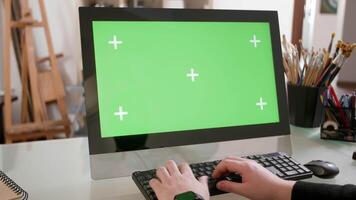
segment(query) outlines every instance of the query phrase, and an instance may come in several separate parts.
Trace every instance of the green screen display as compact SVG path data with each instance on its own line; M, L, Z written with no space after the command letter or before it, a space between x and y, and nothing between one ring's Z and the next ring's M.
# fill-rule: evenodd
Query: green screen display
M108 137L160 133L166 132L226 127L279 122L278 107L270 31L269 23L253 22L170 22L158 21L154 22L132 21L93 21L93 32L101 133L101 137Z

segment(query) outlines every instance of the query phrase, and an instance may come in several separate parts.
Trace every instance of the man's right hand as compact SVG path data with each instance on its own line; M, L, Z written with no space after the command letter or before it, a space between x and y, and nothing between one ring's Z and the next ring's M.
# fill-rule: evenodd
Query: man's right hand
M225 181L221 181L217 184L217 188L223 191L229 192L241 195L254 200L274 199L277 200L287 200L291 199L291 195L292 189L295 183L294 181L288 181L281 179L273 174L265 168L255 162L255 161L237 157L227 157L218 164L215 170L212 175L214 179L226 174L233 172L240 174L242 178L242 182L238 183L224 180Z

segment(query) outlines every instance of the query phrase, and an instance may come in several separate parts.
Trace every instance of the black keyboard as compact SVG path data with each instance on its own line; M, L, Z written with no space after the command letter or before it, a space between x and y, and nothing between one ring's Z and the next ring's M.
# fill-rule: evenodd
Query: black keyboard
M274 153L246 156L243 158L254 160L276 175L286 180L297 180L304 179L312 177L312 172L308 169L302 165L297 162L292 158L286 154L281 152L276 152ZM211 197L212 196L225 193L226 192L221 191L216 188L216 183L222 180L229 180L239 182L241 182L241 177L237 174L232 173L224 177L220 177L219 179L213 179L211 175L216 166L219 164L220 160L212 161L190 164L195 177L205 176L209 176L208 184ZM157 200L155 193L149 185L149 180L156 177L156 171L154 168L153 170L143 171L137 171L132 174L133 180L147 200Z

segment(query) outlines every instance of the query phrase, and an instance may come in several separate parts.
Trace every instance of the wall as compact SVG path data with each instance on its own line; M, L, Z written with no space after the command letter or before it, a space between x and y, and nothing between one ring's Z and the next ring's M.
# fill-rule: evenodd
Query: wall
M339 8L342 6L338 6L338 13L337 15L333 14L321 14L320 11L321 0L316 0L315 15L314 21L315 20L313 29L312 42L311 46L315 47L316 48L327 48L329 44L332 31L337 33L337 27L338 15L342 15L342 9ZM340 39L340 35L336 35L336 39Z
M316 12L316 8L317 0L306 0L305 9L304 8L305 13L303 21L302 36L303 44L304 48L309 49L311 49L313 45L313 40L315 20Z
M280 32L281 34L285 34L287 38L291 39L292 25L294 0L275 0L271 1L261 0L213 0L213 6L211 6L215 9L230 9L253 10L278 10L280 28Z
M343 16L342 16L338 19L338 23L340 26L338 31L341 36L342 39L348 42L351 42L356 43L356 23L355 25L356 14L355 9L356 11L356 1L354 0L342 0L344 1L339 2L345 4ZM348 83L352 83L355 85L356 81L356 50L354 50L353 54L345 64L340 72L339 78L338 81L341 82ZM356 87L354 86L353 86L354 89Z
M182 0L164 0L163 3L163 7L166 8L184 8L184 1Z
M210 6L212 0L163 0L163 7L166 8L197 8L199 9L204 8L208 9L211 8L211 4Z

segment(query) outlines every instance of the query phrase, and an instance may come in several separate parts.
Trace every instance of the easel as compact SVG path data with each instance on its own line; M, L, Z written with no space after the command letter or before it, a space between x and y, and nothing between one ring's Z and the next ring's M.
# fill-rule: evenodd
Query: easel
M52 139L56 135L60 133L65 133L66 138L70 136L70 123L67 114L66 104L64 99L65 95L63 83L57 67L57 58L63 55L55 55L44 5L43 0L38 0L42 21L35 20L29 7L28 0L20 0L21 10L21 20L11 20L12 13L11 8L12 0L4 0L4 44L3 48L4 52L3 61L4 90L5 94L4 101L4 115L5 143L12 143L18 141L23 141L41 138ZM15 28L19 28L21 36L21 60L19 64L21 68L22 99L21 106L21 124L13 124L12 119L11 84L11 66L10 62L11 30ZM32 29L43 27L47 43L49 56L44 58L37 58L35 53ZM48 105L56 105L60 114L60 119L50 119L48 109ZM39 65L47 62L50 64L44 68L39 68ZM33 110L29 113L29 105Z

